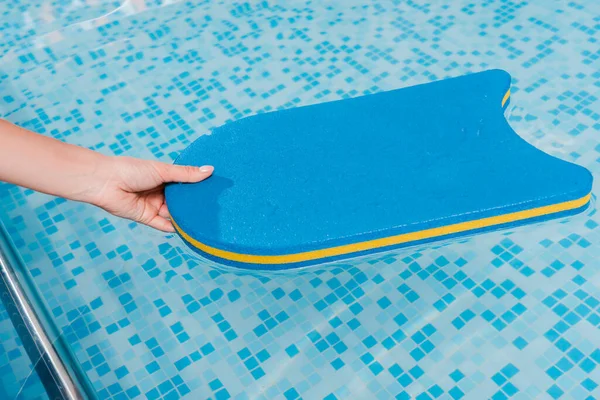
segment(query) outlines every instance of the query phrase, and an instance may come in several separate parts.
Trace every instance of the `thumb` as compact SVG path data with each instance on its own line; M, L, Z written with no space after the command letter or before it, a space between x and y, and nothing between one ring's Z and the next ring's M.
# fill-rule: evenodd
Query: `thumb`
M211 176L215 168L211 166L194 167L196 166L184 166L168 164L163 164L161 170L161 176L164 182L172 182L193 183L202 181Z

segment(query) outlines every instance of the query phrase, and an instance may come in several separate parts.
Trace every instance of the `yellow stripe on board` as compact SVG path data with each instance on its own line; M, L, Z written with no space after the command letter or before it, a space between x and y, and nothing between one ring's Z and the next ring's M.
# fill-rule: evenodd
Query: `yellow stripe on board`
M581 198L570 201L512 213L470 221L383 238L324 249L286 255L257 255L241 254L210 247L194 239L187 234L173 221L173 224L181 236L192 245L206 253L220 258L237 262L257 264L285 264L309 261L395 245L443 236L513 222L580 208L587 204L591 197L591 193Z
M510 96L511 92L509 88L508 90L504 96L502 100L502 102L501 106L504 107L504 106L508 100Z

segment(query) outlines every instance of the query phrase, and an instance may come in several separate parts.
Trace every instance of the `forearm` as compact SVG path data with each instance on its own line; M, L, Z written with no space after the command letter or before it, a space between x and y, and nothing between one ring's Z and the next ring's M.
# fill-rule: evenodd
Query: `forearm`
M98 190L95 179L102 171L102 167L107 157L91 150L61 142L57 140L34 133L3 120L0 120L0 181L4 181L45 193L79 201L89 201Z

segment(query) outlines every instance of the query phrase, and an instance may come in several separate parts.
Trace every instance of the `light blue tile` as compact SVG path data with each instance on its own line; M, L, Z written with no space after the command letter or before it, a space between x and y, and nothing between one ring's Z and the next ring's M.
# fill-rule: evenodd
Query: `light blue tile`
M4 185L0 187L0 214L64 336L82 365L94 359L86 350L97 344L105 361L86 372L98 392L118 383L125 392L149 396L172 384L192 396L270 398L287 393L308 398L409 396L417 398L475 398L600 397L600 390L584 379L598 382L600 307L598 278L600 251L600 220L594 208L570 219L473 237L468 240L377 255L286 273L252 273L222 267L190 253L179 239L109 216L101 210ZM79 3L69 6L53 0L28 4L10 1L0 5L0 14L12 23L1 28L0 54L9 61L0 64L0 114L26 128L106 153L170 161L196 137L230 120L261 112L353 97L489 68L504 68L513 76L513 94L507 116L511 125L525 140L555 156L582 164L596 175L600 172L600 79L597 24L600 10L595 0L559 3L543 1L368 2L289 3L147 2L132 2L125 7L113 2ZM12 332L0 352L3 382L21 382L29 365ZM334 332L347 349L339 353L332 343L321 352L307 335L314 330L324 337ZM574 349L578 361L555 380L548 372ZM510 364L519 370L499 386L493 378ZM249 369L237 355L245 347L257 363ZM429 326L436 330L426 341L414 336ZM173 364L188 357L190 362L181 372ZM395 363L405 372L395 378L389 370ZM458 368L464 376L458 383L448 377ZM367 367L360 357L368 351L374 357ZM154 361L159 368L152 374L144 367ZM40 382L26 388L34 398ZM148 348L144 343L154 337L158 347ZM130 373L117 377L117 370L125 366ZM364 342L369 336L377 342L369 348ZM181 321L183 333L170 328ZM213 390L211 383L217 379L223 385ZM136 333L142 343L130 342ZM272 318L260 318L265 309ZM284 310L288 318L274 317Z

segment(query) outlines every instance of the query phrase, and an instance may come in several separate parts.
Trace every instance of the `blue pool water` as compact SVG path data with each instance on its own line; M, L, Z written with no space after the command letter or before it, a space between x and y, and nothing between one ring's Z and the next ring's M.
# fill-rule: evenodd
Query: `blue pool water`
M507 399L600 398L600 219L594 207L573 219L482 235L464 241L393 252L287 273L252 273L223 267L197 257L177 238L108 215L96 208L6 185L0 186L0 219L4 222L55 322L99 398L329 399ZM512 127L527 141L553 155L586 166L597 177L600 167L600 3L593 0L571 2L545 1L385 1L191 2L127 0L122 3L93 0L23 2L10 0L0 4L0 111L3 117L32 130L106 153L172 161L193 139L222 123L256 113L362 95L491 68L505 68L513 77L512 100L506 115ZM7 395L16 395L25 377L26 356L4 356L0 350L0 368ZM5 352L20 348L6 335L1 327ZM28 388L33 398L41 387L34 377Z
M0 302L0 399L47 399L48 397L41 382L31 361L28 356L14 326L9 318L8 310Z

